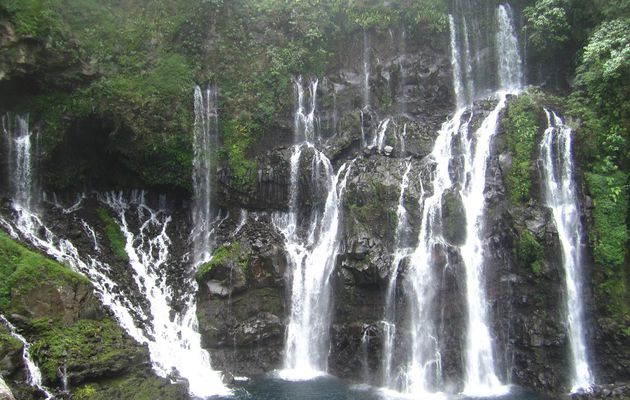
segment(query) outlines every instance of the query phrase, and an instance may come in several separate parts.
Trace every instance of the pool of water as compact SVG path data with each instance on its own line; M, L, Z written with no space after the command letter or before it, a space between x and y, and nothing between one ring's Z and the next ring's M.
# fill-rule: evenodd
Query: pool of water
M460 395L438 396L405 396L390 392L386 392L380 389L366 386L349 386L342 380L332 377L323 377L312 380L293 382L270 377L235 383L234 396L230 397L213 398L212 400L335 400L433 400L437 399L452 400L467 400L472 398ZM514 386L507 395L496 397L485 398L475 397L474 400L548 400L545 398Z

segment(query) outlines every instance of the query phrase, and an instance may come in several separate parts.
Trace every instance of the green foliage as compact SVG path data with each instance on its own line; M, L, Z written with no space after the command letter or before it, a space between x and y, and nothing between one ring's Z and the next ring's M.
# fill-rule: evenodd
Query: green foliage
M45 281L54 284L61 285L65 283L90 282L86 278L55 262L20 245L14 241L4 232L0 231L0 309L9 307L13 296L27 293Z
M96 395L97 391L96 387L92 384L88 384L78 389L73 393L73 397L71 398L78 400L91 400Z
M417 1L403 0L398 0L387 2L372 0L367 1L345 0L336 0L336 6L343 10L350 27L355 26L364 29L374 29L383 31L393 26L404 24L413 28L423 29L427 31L441 32L446 30L448 26L448 16L445 2L441 0L421 0Z
M566 9L568 5L568 0L539 0L533 5L525 8L524 13L527 23L526 28L528 33L529 47L538 54L549 54L562 48L569 40L571 27L568 22L568 18Z
M114 254L119 261L126 262L129 260L128 255L125 249L126 247L126 240L118 225L104 208L99 208L97 211L99 217L104 224L104 230Z
M20 354L23 347L22 343L17 339L12 336L8 331L4 331L4 326L0 328L0 357L3 358L8 355L14 354L20 352Z
M256 171L256 163L248 158L246 154L248 149L253 142L255 134L253 125L247 116L239 116L238 118L222 120L221 130L223 141L223 146L220 152L226 160L232 174L232 182L239 191L246 192L251 190L255 187Z
M605 22L597 29L589 39L588 43L584 50L582 61L577 70L576 83L585 87L594 104L605 113L621 122L619 130L630 128L630 84L628 80L630 73L630 25L630 16Z
M239 242L233 242L219 247L213 252L211 260L198 267L195 276L196 280L201 283L206 279L209 272L213 270L216 266L223 265L229 262L235 262L242 269L246 269L248 264L248 260L244 258L241 252L241 246Z
M519 233L518 258L521 264L526 266L530 266L534 274L538 275L541 270L541 262L544 256L544 250L542 246L529 230L525 229Z
M538 118L539 107L531 94L526 93L510 102L506 112L506 117L502 120L503 127L507 134L508 147L513 157L512 164L506 179L506 184L510 200L514 204L520 204L529 199L532 182L532 161L535 156L535 142L539 131Z
M60 28L60 19L58 14L53 10L51 6L54 2L49 0L5 0L4 4L0 6L0 9L3 8L12 16L11 20L17 33L24 36L37 37L42 37L51 33Z
M627 254L628 231L625 224L626 212L628 208L628 174L620 171L602 174L591 172L586 174L586 180L589 191L593 199L593 228L589 234L595 262L602 270L604 277L603 282L597 287L598 291L608 299L606 306L611 314L618 315L629 312L627 302L626 273L624 269L624 261Z

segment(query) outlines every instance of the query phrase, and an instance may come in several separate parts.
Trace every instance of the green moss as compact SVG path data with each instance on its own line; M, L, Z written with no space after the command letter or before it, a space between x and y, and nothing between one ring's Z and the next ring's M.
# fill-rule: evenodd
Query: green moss
M96 387L92 384L88 384L74 391L73 396L72 398L78 400L90 400L94 398L94 397L97 393L97 391Z
M101 220L105 225L104 230L110 244L112 250L117 259L126 263L129 259L125 249L126 247L126 240L118 225L104 208L99 208L97 212Z
M524 229L524 230L520 232L518 251L518 258L521 264L525 266L529 266L534 274L538 275L541 271L541 262L544 256L544 251L543 247L529 230Z
M123 400L153 400L157 399L166 400L176 400L188 397L184 385L173 385L162 379L140 375L127 375L121 378L111 379L82 386L73 393L73 399L86 400L108 400L112 399Z
M218 265L223 265L231 261L235 262L244 272L249 264L249 261L241 251L241 244L238 242L233 242L219 247L213 252L211 260L199 266L195 275L197 281L202 282L207 278L208 273Z
M45 281L53 284L62 285L69 282L73 283L80 282L90 283L88 279L81 275L74 272L68 268L26 248L12 240L6 233L0 231L0 308L4 309L9 306L12 297L27 293Z
M249 159L246 154L256 135L253 124L249 118L245 116L239 116L238 118L223 120L221 132L223 140L223 147L220 154L225 158L232 174L232 183L236 189L242 192L249 192L255 188L256 180L256 162Z
M628 174L620 171L616 171L605 174L600 174L592 172L586 174L586 180L588 188L593 200L593 229L589 232L589 236L595 261L603 274L603 279L596 289L606 300L606 306L611 315L623 315L629 313L627 301L626 272L623 265L627 254L628 231L625 223L628 206Z
M43 327L41 323L35 324L36 334L36 339L32 342L31 353L44 375L51 381L57 380L57 371L64 366L70 371L83 371L89 369L93 371L109 371L126 370L134 354L140 351L129 338L125 336L122 330L114 321L107 319L101 321L82 319L67 327L62 327L55 324Z
M505 117L502 122L504 130L506 131L508 148L513 156L512 164L506 178L506 184L509 198L513 204L521 204L529 199L532 182L532 161L535 157L535 142L539 131L538 116L540 110L531 94L526 93L510 102Z

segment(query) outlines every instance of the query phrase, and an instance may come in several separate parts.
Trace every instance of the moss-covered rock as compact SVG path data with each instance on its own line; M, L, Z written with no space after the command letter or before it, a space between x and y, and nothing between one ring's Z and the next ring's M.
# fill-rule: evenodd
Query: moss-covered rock
M542 246L530 231L525 229L521 233L519 237L518 256L519 261L524 265L529 265L534 274L539 274L541 271L541 264L544 255L544 251Z
M0 286L2 290L2 301L0 311L10 319L31 344L31 355L42 371L45 384L54 390L63 386L62 377L65 373L72 392L76 386L90 384L97 388L96 394L114 389L112 396L96 398L147 398L181 399L186 390L182 385L168 385L167 381L156 378L150 371L148 349L135 342L103 309L94 295L92 286L87 278L15 242L0 230ZM11 387L27 393L29 389L22 386L23 376L22 344L14 339L2 328L0 332L0 370L9 380ZM124 384L125 395L119 395L124 391L117 389L125 380L133 380L133 384ZM147 391L145 397L123 397ZM84 389L77 395L84 396L93 392ZM134 391L133 386L143 387L143 391Z
M187 390L184 385L176 385L170 384L167 380L154 377L149 374L132 374L119 378L109 379L96 383L91 383L78 387L73 393L73 399L80 400L108 400L112 399L129 400L180 400L188 398Z
M121 231L119 226L109 214L107 210L101 207L97 211L99 217L104 225L104 231L110 244L112 250L115 256L122 262L127 262L129 259L126 249L126 239Z
M88 279L64 266L57 263L16 243L4 233L0 231L0 311L16 314L28 319L33 319L54 316L63 324L71 323L82 315L97 313L97 303L91 291L92 287Z
M123 375L143 365L146 360L147 354L146 349L134 342L116 323L109 319L97 320L81 319L66 327L57 326L47 320L34 320L31 336L36 338L32 344L31 353L42 371L45 380L49 382L55 382L59 380L61 371L65 371L69 385L76 386L87 381L93 381L99 378Z
M246 273L249 266L249 255L246 247L239 242L233 242L228 244L221 246L213 253L211 260L201 265L197 270L195 277L199 284L205 285L211 293L220 296L228 296L236 292L242 291L245 287L246 283Z

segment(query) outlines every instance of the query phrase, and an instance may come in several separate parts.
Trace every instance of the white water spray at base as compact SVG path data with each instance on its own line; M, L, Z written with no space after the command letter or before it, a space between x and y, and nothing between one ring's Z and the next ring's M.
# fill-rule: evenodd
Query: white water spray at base
M168 377L175 373L188 380L190 393L199 397L207 397L215 395L228 395L232 392L223 385L220 372L212 370L209 354L202 348L200 335L197 331L196 307L193 294L188 296L184 314L174 313L167 299L172 298L172 291L160 273L169 259L169 248L171 241L167 233L167 228L172 219L165 212L152 210L145 202L143 192L136 192L128 202L122 194L108 193L100 196L99 200L116 212L119 226L126 239L126 251L129 257L129 263L134 272L134 277L136 284L150 305L151 319L151 327L147 327L150 336L145 340L148 344L154 370L161 376ZM134 206L139 227L134 231L129 227L128 216ZM191 293L195 293L197 289L196 283L192 278L186 282Z

